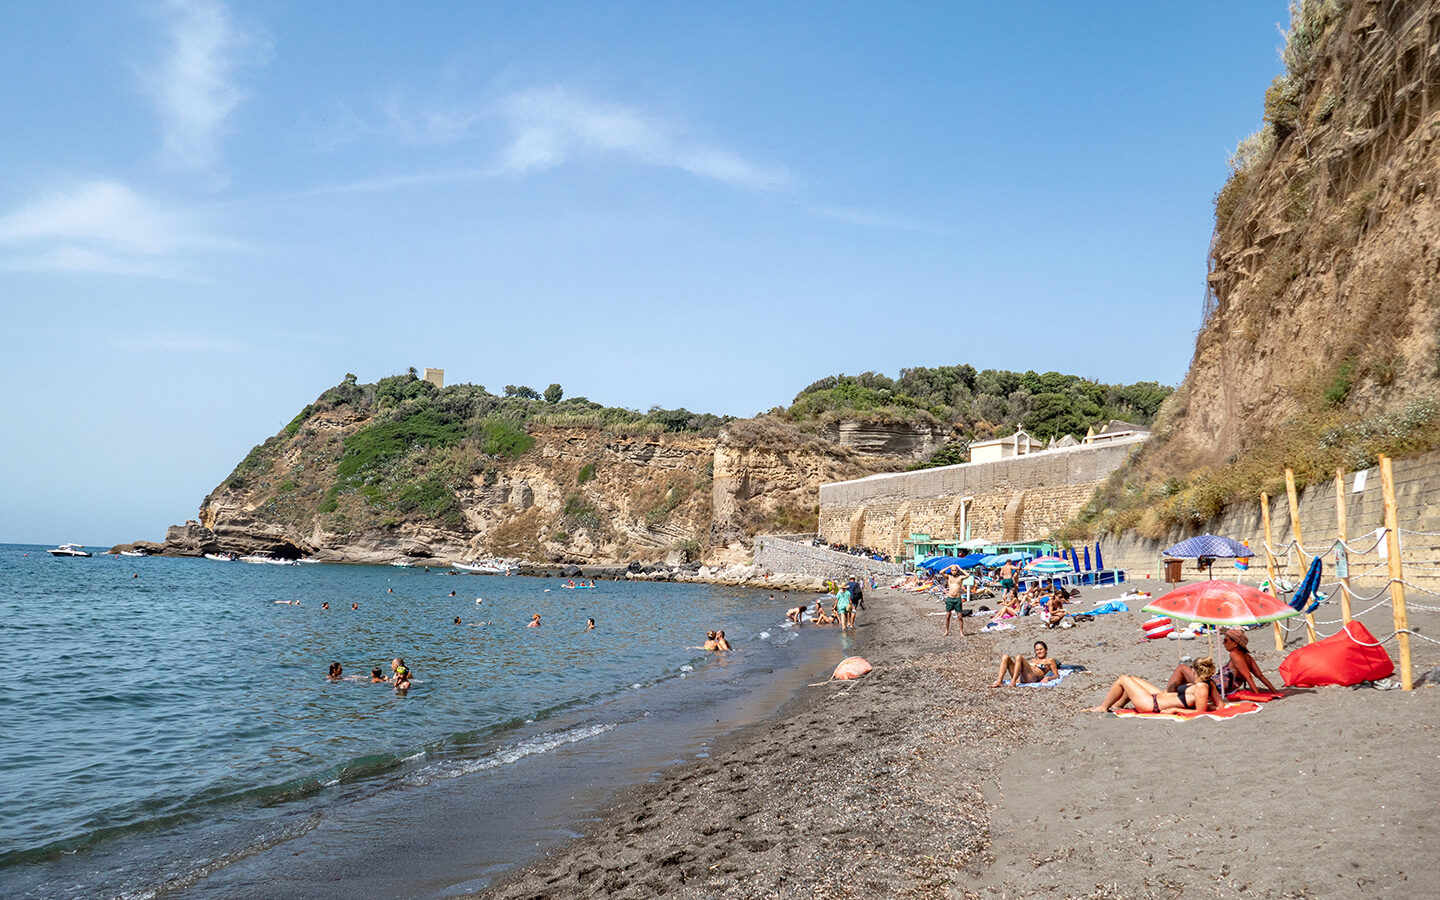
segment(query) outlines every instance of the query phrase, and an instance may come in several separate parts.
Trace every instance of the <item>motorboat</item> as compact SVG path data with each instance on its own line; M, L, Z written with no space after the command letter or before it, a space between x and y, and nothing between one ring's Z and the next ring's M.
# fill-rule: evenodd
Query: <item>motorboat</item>
M130 550L123 550L119 552L119 556L130 557L144 557L150 555L143 551L134 549Z
M415 566L415 562L404 558L392 560L389 565L393 567L412 568Z
M91 557L93 554L91 552L84 550L82 546L74 543L66 543L48 551L52 556L61 557Z
M268 551L256 551L255 553L245 556L238 557L241 562L256 564L285 565L299 565L296 561L276 557Z
M499 575L512 575L517 567L509 561L496 559L488 559L486 560L477 560L470 564L456 562L452 564L452 568L463 573L472 574Z
M216 561L236 561L238 557L234 553L228 552L218 552L216 553L208 553L204 554L204 558Z

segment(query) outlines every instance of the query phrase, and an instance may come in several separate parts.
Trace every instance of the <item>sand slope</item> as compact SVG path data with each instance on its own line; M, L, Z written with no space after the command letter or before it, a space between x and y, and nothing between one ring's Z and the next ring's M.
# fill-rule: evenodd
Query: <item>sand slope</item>
M1083 712L1121 671L1163 682L1181 651L1201 656L1201 642L1137 642L1141 613L1111 615L1069 630L1047 631L1027 623L1012 631L943 640L934 600L882 590L869 594L852 649L878 667L862 680L807 688L774 719L721 741L709 759L677 768L659 782L626 793L584 837L512 875L489 891L494 897L1239 897L1440 896L1440 862L1426 850L1426 836L1440 820L1440 789L1436 783L1440 689L1412 692L1332 688L1304 692L1232 721L1157 722ZM1027 650L1037 636L1047 639L1056 658L1088 667L1054 688L989 688L1000 653ZM1278 658L1268 632L1256 632L1250 646L1273 681ZM1419 672L1440 663L1440 646L1418 642ZM1086 591L1081 606L1120 591ZM1371 629L1388 635L1383 609Z

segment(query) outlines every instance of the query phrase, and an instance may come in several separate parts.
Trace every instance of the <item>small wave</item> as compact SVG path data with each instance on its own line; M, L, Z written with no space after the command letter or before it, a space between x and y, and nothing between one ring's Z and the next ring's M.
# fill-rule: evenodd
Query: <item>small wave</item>
M511 764L531 755L543 753L606 733L617 727L616 723L602 723L538 736L524 740L477 759L450 761L418 771L403 780L407 785L424 786L438 779L450 779Z
M694 671L693 667L687 664L680 667L679 671L684 672L690 672Z
M770 631L763 631L758 634L758 637L762 640L768 640L771 636Z

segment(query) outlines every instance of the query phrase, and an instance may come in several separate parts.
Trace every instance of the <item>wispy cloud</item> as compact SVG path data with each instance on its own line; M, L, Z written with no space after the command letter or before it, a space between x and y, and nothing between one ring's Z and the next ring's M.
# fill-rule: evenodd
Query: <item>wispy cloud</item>
M265 49L262 39L237 27L228 9L218 0L170 0L167 7L171 17L166 60L150 83L163 126L165 159L181 167L203 169L214 165L218 142L233 111L248 95L234 80L243 66L257 61Z
M375 178L318 190L322 192L381 190L439 181L472 180L530 174L586 159L611 158L649 166L683 171L702 179L754 190L774 190L790 185L793 177L781 167L760 164L694 135L680 125L624 104L587 99L558 86L517 92L484 107L446 109L407 104L399 95L389 95L379 105L379 120L369 127L347 115L342 136L331 136L326 147L382 134L409 145L452 144L463 141L498 143L487 163L475 167Z
M66 191L52 193L0 216L0 247L10 251L0 258L0 265L13 270L76 271L177 278L184 277L183 256L192 251L235 250L240 245L208 234L192 214L168 208L115 181L99 181L80 184Z
M784 170L754 163L732 152L685 134L682 128L622 105L583 99L563 89L554 87L527 91L507 98L499 109L513 135L498 161L501 171L518 174L553 167L585 154L611 155L654 166L679 169L696 176L746 188L773 189L789 183L790 177Z

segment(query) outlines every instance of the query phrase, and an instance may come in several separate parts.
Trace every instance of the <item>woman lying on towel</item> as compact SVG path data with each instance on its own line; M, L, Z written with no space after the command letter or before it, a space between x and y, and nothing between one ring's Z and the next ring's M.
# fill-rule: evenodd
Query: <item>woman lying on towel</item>
M1103 704L1086 710L1106 712L1115 707L1132 706L1137 712L1150 713L1171 710L1194 710L1202 712L1224 706L1210 679L1216 672L1214 661L1208 657L1196 661L1194 668L1196 681L1180 685L1173 691L1163 691L1147 681L1134 676L1121 675L1111 687Z

